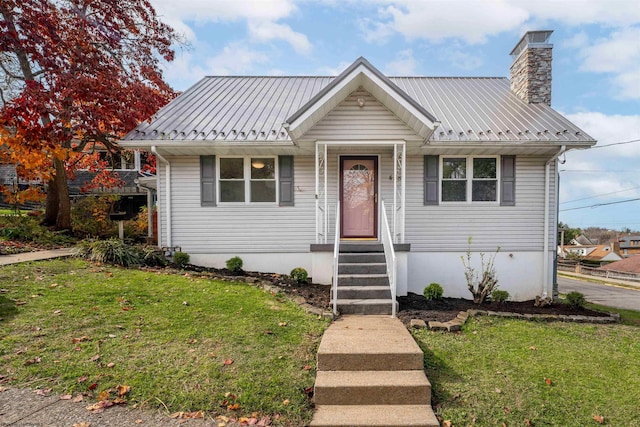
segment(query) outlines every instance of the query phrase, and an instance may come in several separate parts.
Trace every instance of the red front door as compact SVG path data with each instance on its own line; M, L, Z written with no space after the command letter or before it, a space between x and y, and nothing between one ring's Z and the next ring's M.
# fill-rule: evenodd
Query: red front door
M339 159L341 164L340 183L341 215L341 238L377 238L377 173L378 159L374 156L343 156Z

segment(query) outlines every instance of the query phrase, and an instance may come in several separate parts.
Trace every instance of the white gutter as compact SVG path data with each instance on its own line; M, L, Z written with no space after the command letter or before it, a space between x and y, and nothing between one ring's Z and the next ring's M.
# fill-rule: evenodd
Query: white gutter
M160 161L166 164L166 192L167 228L167 246L172 248L172 226L171 191L171 165L169 161L157 152L155 145L150 147L152 152ZM161 246L161 230L159 226L158 237L158 245ZM160 188L158 185L158 190ZM159 191L158 194L159 197Z
M558 152L547 161L545 165L545 181L544 216L543 261L543 276L541 297L545 299L548 295L547 288L547 283L549 271L549 227L550 211L549 213L550 205L550 167L551 163L556 161L558 157L566 151L566 147L564 144ZM555 199L557 205L559 198L558 192L556 190ZM556 230L557 228L557 218L556 220Z

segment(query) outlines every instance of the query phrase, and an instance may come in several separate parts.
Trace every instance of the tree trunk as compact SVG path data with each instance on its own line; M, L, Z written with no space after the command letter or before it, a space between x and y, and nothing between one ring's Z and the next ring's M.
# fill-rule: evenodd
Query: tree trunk
M57 208L57 215L55 225L56 230L66 230L71 231L72 228L71 223L71 205L68 188L66 172L63 161L55 157L53 161L55 169L55 174L54 179L56 183L55 188L57 195L58 203Z
M47 192L45 210L44 217L41 223L46 226L52 226L56 225L56 221L58 213L58 207L59 203L57 187L57 183L54 176L48 181Z

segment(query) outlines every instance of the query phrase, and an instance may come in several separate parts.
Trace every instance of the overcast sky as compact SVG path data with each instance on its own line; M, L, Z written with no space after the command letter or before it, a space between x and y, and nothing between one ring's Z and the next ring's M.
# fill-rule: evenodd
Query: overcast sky
M526 30L554 30L551 41L554 45L552 106L598 140L598 149L566 153L566 163L561 166L560 220L574 227L599 226L620 229L624 227L640 230L640 199L640 183L640 8L637 0L422 0L370 1L352 0L297 1L288 0L150 0L162 18L188 39L191 49L179 49L176 61L166 66L165 77L176 90L184 90L206 75L336 75L361 55L387 75L462 76L508 76L511 50Z

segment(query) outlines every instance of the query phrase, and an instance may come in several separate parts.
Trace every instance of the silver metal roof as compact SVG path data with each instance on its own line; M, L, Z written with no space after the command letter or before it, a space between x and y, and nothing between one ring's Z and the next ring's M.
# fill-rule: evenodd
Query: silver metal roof
M166 140L181 141L245 141L266 143L291 141L282 124L336 78L334 77L258 77L205 77L156 113L150 122L142 123L124 137L124 141ZM390 77L389 79L441 123L431 137L430 141L499 141L575 143L596 141L551 108L543 104L527 104L511 93L509 80L505 78L443 78L421 77Z

